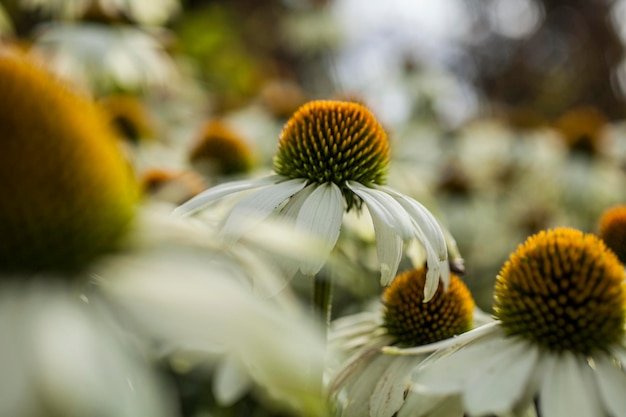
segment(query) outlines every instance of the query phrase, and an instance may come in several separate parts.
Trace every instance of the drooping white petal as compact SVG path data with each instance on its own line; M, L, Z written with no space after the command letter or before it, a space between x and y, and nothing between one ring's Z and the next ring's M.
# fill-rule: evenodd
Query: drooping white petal
M392 197L387 193L367 187L357 182L347 181L346 183L347 187L363 200L367 206L372 216L376 215L379 219L397 232L403 240L409 240L415 238L415 232L411 218L405 209Z
M447 258L447 247L443 231L437 220L427 208L417 201L388 187L381 186L377 186L377 188L393 196L408 213L418 226L425 234L428 239L435 248L439 256L443 259Z
M437 260L436 256L432 250L427 246L426 247L428 269L426 275L424 290L424 296L423 301L426 302L430 301L434 296L439 286L440 278L444 285L445 291L449 285L449 269L447 269L447 263L443 265L441 261Z
M252 384L252 380L234 356L227 356L222 362L218 364L214 377L213 392L218 403L224 406L229 406L242 397Z
M602 415L602 410L599 402L598 395L589 366L584 357L578 357L569 351L556 354L551 362L551 368L546 370L545 378L540 390L540 405L541 415L553 417L573 417L596 416Z
M389 285L395 277L402 255L402 240L395 230L382 220L374 210L370 213L375 232L377 254L380 265L380 283L383 287Z
M409 379L408 377L412 367L416 365L422 359L419 357L391 357L389 365L380 376L372 394L370 398L370 417L391 417L399 410L403 403L405 394L409 388Z
M349 385L347 387L344 405L341 415L343 417L361 417L370 416L370 400L381 375L387 370L394 358L384 355L377 354L369 360L361 360L362 371L354 373Z
M480 338L456 350L452 350L450 354L436 352L432 355L437 357L434 361L427 359L414 370L412 377L414 390L437 394L451 394L463 392L470 383L494 360L505 344L505 339L495 333L492 338L487 340Z
M339 236L344 210L342 193L338 186L332 182L328 182L317 186L303 204L297 216L296 225L299 229L320 237L325 245L326 257L322 258L311 257L310 262L303 263L300 268L301 272L306 275L314 275L323 267L327 259L327 256L334 247Z
M225 239L229 241L235 241L239 239L243 233L268 217L280 204L299 191L306 186L306 180L302 179L291 179L265 187L245 197L234 206L226 218L222 227L222 234Z
M186 215L190 215L221 198L231 194L268 185L273 184L284 178L280 176L270 176L256 179L248 179L221 184L211 188L201 193L174 209L173 214L182 216Z
M485 415L489 414L500 415L511 412L523 395L527 384L538 359L539 352L536 347L521 341L516 341L502 348L498 355L501 359L497 362L490 362L490 368L484 369L479 380L469 385L465 392L464 401L471 415Z
M318 184L310 184L292 196L285 205L281 208L277 218L287 224L292 224L294 230L299 211L304 203L308 198ZM285 277L290 278L294 276L300 268L301 264L304 259L295 259L287 257L277 257L276 261L282 272ZM316 240L315 250L308 252L307 259L313 256L326 259L327 253L324 245L316 235L310 235L310 237ZM300 231L302 235L309 235L305 231Z
M606 409L614 416L626 416L626 375L623 370L617 368L610 358L601 355L600 357L594 358L596 369L594 373L596 378L601 398Z

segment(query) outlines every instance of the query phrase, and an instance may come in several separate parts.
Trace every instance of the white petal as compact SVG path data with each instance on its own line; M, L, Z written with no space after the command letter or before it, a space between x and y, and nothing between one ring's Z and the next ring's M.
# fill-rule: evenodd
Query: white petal
M603 356L595 359L596 370L594 372L598 386L605 408L609 411L611 415L618 416L626 416L626 375L623 370L617 368L610 358Z
M325 244L326 255L333 249L339 236L344 210L342 193L338 186L330 182L318 186L314 189L302 206L298 214L297 221L297 227L302 230L318 236L322 239ZM327 255L324 259L312 257L309 262L301 265L300 269L303 274L308 275L314 275L323 267L326 261Z
M224 183L211 188L201 193L174 209L173 214L182 216L185 215L190 215L206 206L227 195L276 183L282 177L276 176L269 176L257 179L249 179Z
M362 356L355 364L359 367L351 369L348 373L348 378L344 377L341 383L333 384L338 390L345 389L342 400L340 416L344 417L364 417L369 416L370 399L381 374L385 372L391 362L395 358L388 356L379 354L375 351L369 351L366 356Z
M380 191L388 193L394 198L409 215L412 221L417 239L421 242L426 251L428 268L424 293L424 302L430 301L436 292L440 277L446 290L449 284L449 272L447 248L443 232L437 221L431 213L422 205L413 199L395 191L387 187L377 187Z
M243 396L251 384L251 380L243 368L233 356L227 356L218 366L215 373L213 387L214 394L218 403L223 406L227 406L231 405Z
M626 369L626 349L621 345L615 345L611 351L612 355L618 360L621 362L623 368Z
M464 417L464 409L462 405L460 396L456 395L451 396L443 395L427 395L413 391L409 391L405 402L399 411L397 417Z
M299 192L292 196L286 204L281 209L277 219L293 224L294 229L296 223L298 214L302 206L318 184L309 184ZM300 268L302 260L295 259L287 257L277 257L276 262L285 277L290 278L294 276ZM316 239L315 250L306 257L315 256L325 259L327 252L317 237L313 236L309 237ZM301 233L303 236L307 233Z
M452 338L433 343L426 345L410 348L401 348L394 346L388 346L383 348L384 353L388 354L403 355L413 355L420 354L458 347L470 343L481 337L490 338L501 337L502 333L499 329L499 322L494 320L492 321L481 325L481 326L459 335Z
M387 187L377 187L393 196L408 213L418 226L424 233L429 242L435 247L440 259L447 259L447 247L442 229L437 220L427 208L415 200L409 197L395 191Z
M445 351L432 354L434 360L427 359L414 371L412 377L414 389L418 391L439 394L446 394L461 393L494 359L507 343L498 332L490 338L482 338L475 340L461 347L457 350L452 349L447 356Z
M444 285L444 289L447 289L449 282L449 269L447 275L442 274L442 265L432 250L426 245L427 253L427 265L428 269L426 275L424 290L424 297L423 302L428 302L433 298L439 286L440 277Z
M497 354L502 358L497 362L491 362L489 367L481 372L480 379L471 384L465 392L464 400L470 414L480 415L491 414L500 415L511 411L524 394L526 385L536 364L539 353L538 349L525 342L518 341L506 347L507 353L503 354L504 349Z
M300 179L292 179L263 188L245 197L234 206L225 220L222 229L222 236L228 240L233 241L238 240L245 231L268 217L280 204L299 191L306 185L306 180Z
M375 417L391 417L399 410L404 401L405 393L409 388L409 374L411 370L421 359L420 357L406 357L394 356L386 369L380 376L370 400L370 416Z
M395 277L402 255L402 240L395 230L389 226L379 217L375 211L371 211L371 216L375 232L377 254L380 265L381 276L380 283L383 287L389 285Z
M405 240L413 239L416 235L410 216L402 206L388 194L384 192L364 186L357 182L347 181L345 185L365 202L373 217L375 215L383 222L393 229Z
M578 417L599 416L603 415L597 396L596 387L590 381L593 377L590 369L584 358L578 357L570 352L566 351L555 356L551 368L546 370L546 376L540 390L540 408L542 416L557 417Z

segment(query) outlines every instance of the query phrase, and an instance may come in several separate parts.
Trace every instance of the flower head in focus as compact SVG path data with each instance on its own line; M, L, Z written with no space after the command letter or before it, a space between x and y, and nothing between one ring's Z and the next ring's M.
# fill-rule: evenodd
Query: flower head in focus
M625 415L626 409L623 393L626 388L626 364L624 268L615 255L594 235L567 228L558 228L540 232L528 238L510 257L497 278L494 296L494 314L498 321L469 332L440 351L436 359L422 363L412 378L417 389L436 395L461 394L466 411L472 415L518 413L537 403L540 415L553 417L570 416L612 416Z
M440 277L447 288L449 277L445 239L437 221L425 207L416 201L384 185L389 155L388 141L384 131L370 111L360 104L335 101L313 101L302 106L284 126L274 159L275 176L232 182L213 187L174 210L176 214L190 214L215 203L223 197L248 190L259 189L238 200L224 220L222 230L225 237L236 241L251 224L246 219L251 215L260 220L275 214L294 221L297 228L320 236L326 242L326 255L297 265L304 275L313 275L321 269L338 239L344 211L353 209L360 210L363 204L368 208L376 234L377 253L381 266L381 283L386 286L394 279L401 258L403 242L417 240L425 247L428 269L424 299L429 300L435 294Z
M599 220L597 228L597 232L599 236L611 250L613 250L623 264L626 264L626 205L618 205L606 209L602 214Z
M426 400L417 393L410 391L409 374L435 349L426 348L421 355L409 356L386 354L381 349L391 346L410 347L430 345L459 335L472 328L475 315L480 319L479 313L467 287L456 275L452 274L448 291L444 292L441 283L431 302L423 303L426 271L423 267L401 273L383 293L380 311L360 313L340 318L331 325L330 343L347 358L333 372L330 388L331 401L338 408L338 415L346 417L354 416L391 417L396 414L400 415L435 416L452 415L461 417L463 413L459 397L451 396L437 400ZM446 412L453 414L440 414Z

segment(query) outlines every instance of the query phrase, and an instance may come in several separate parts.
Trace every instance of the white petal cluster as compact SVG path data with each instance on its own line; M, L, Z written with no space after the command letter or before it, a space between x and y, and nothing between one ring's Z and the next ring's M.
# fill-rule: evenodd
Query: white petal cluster
M295 222L296 229L319 237L323 243L323 254L319 257L311 256L308 261L301 262L298 268L303 274L312 275L318 272L324 265L339 236L344 212L344 198L339 186L333 183L310 184L304 179L290 179L277 175L257 179L243 180L219 185L204 192L175 209L174 213L178 215L190 215L223 198L243 191L254 190L238 201L230 210L223 223L222 234L227 239L236 241L252 226L251 221L260 222L275 214ZM377 186L368 187L353 181L347 181L346 186L363 201L370 213L376 235L376 243L381 273L381 285L388 285L396 275L402 254L403 242L417 241L425 248L428 267L425 301L430 300L435 293L441 278L446 289L449 282L449 273L447 248L442 230L434 216L420 203L387 187Z
M20 7L31 10L38 9L62 19L76 19L82 16L90 7L99 6L107 15L116 16L122 14L129 16L134 20L143 25L159 25L164 23L180 9L180 5L178 0L19 0Z
M107 92L120 88L131 91L165 86L178 78L178 72L173 61L156 38L149 33L133 26L110 26L93 23L53 23L42 28L34 39L33 54L40 59L55 73L88 91Z

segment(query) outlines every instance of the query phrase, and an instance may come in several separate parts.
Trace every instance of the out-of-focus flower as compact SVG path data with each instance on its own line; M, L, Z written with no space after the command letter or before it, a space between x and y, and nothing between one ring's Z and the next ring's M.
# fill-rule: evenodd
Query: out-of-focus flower
M608 118L597 109L592 107L578 107L567 112L557 119L554 123L554 127L571 151L589 155L601 155L606 153L606 135L604 134L608 124Z
M280 405L287 406L301 415L312 416L326 416L326 402L321 390L319 377L327 357L333 357L325 348L324 334L300 308L297 298L284 288L284 280L278 279L279 271L273 267L273 256L306 256L319 245L305 236L295 235L298 241L286 243L283 233L294 237L292 229L282 229L279 224L272 225L270 237L267 229L258 229L234 246L222 246L211 229L193 219L183 219L169 215L172 210L151 212L149 217L141 217L137 224L135 251L105 259L95 269L98 279L98 287L123 316L128 318L146 336L157 343L159 355L203 372L212 372L214 396L223 405L232 404L251 389L259 390Z
M53 15L54 17L64 19L79 19L94 9L98 9L99 12L111 18L120 18L124 17L144 25L160 25L164 23L180 9L180 5L178 0L19 0L20 6L28 10L38 10L44 13Z
M129 25L109 25L86 23L52 23L42 27L35 37L32 50L35 56L39 58L55 72L71 82L99 95L104 95L117 91L134 91L156 87L166 87L179 78L178 70L171 58L157 39L148 32Z
M333 323L330 337L331 345L348 358L334 373L330 386L330 394L340 416L390 417L394 415L441 416L446 415L463 416L463 410L458 396L450 396L445 399L445 406L434 401L430 407L413 407L417 394L410 391L409 376L414 368L429 355L427 349L420 355L411 356L389 355L380 350L386 346L413 347L427 345L459 335L472 327L475 309L474 303L467 286L453 273L448 291L444 292L441 285L429 304L423 302L426 269L421 268L401 273L386 290L382 297L382 311L360 313L338 319ZM438 405L452 414L442 414L443 410L433 412Z
M2 5L0 5L0 36L1 36L8 33L8 34L12 33L14 29L11 21L6 11Z
M106 417L130 417L145 415L165 417L175 415L173 395L150 367L148 358L144 357L136 342L124 336L124 332L111 321L112 313L83 301L74 295L70 289L58 283L61 277L38 275L38 281L23 285L3 285L0 297L0 326L2 330L0 364L3 370L1 378L3 389L0 395L0 414L41 417L96 415ZM13 281L21 280L18 275Z
M244 141L236 132L223 121L219 120L213 120L204 124L197 135L197 140L190 152L189 157L190 163L197 171L210 178L242 174L250 171L254 164L253 153L249 144Z
M147 108L143 105L138 97L131 95L114 94L101 98L98 102L103 107L110 122L121 137L132 143L136 143L142 140L148 140L155 138L154 126L154 122Z
M556 228L533 235L513 253L502 269L496 281L494 314L498 321L466 333L457 340L453 340L418 367L412 378L416 390L437 395L461 395L465 409L472 415L519 413L537 401L540 415L553 417L570 416L617 416L626 413L623 393L626 388L626 374L623 367L626 362L624 268L612 251L596 236L567 228Z
M152 169L143 173L140 179L140 184L145 198L152 200L167 202L177 205L182 203L197 195L206 189L205 181L196 173L192 171L176 171L161 169Z
M303 106L285 125L274 160L275 175L256 179L244 180L221 184L206 191L176 209L175 214L187 215L200 210L226 196L253 189L260 189L242 198L228 213L222 226L223 235L231 240L236 240L243 235L251 223L248 219L251 215L258 220L268 217L274 213L295 221L296 228L320 237L326 244L326 255L300 264L298 268L304 275L314 275L324 266L327 256L336 244L345 210L361 209L363 202L367 206L376 232L378 257L380 262L381 284L386 285L392 281L397 271L402 253L403 241L419 241L425 249L428 266L427 285L424 295L427 301L435 294L440 277L447 287L449 276L445 239L437 221L425 207L413 199L382 185L385 179L389 155L387 138L381 126L366 108L356 103L325 101L314 101Z
M598 222L597 231L599 236L611 250L613 250L623 264L626 264L626 205L618 205L606 209L602 214Z
M137 207L136 185L105 119L93 102L77 95L22 55L3 51L0 57L0 92L3 98L0 122L7 130L0 181L7 198L3 200L3 234L0 303L2 386L9 387L0 394L2 414L44 417L96 415L108 416L177 415L168 397L150 368L160 359L181 350L209 360L219 353L220 364L215 385L220 400L231 401L251 386L268 391L279 404L289 404L305 415L324 415L325 400L318 386L324 358L323 333L303 317L296 299L287 289L272 261L276 257L305 257L319 246L313 240L273 225L270 237L265 229L254 228L236 245L223 247L214 230L194 220L171 216L172 207Z
M289 117L301 107L307 101L306 94L298 84L292 81L286 80L270 80L262 88L259 95L262 104L273 116L280 119Z
M89 100L75 94L51 75L17 53L0 51L0 123L3 127L3 149L0 167L0 189L5 197L0 204L1 210L0 233L3 237L0 247L0 256L3 272L51 270L69 272L78 270L105 253L118 248L133 217L138 195L136 184L129 166L118 149L116 139L99 110Z

